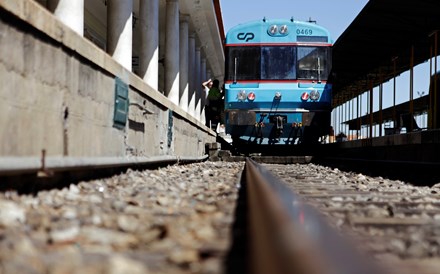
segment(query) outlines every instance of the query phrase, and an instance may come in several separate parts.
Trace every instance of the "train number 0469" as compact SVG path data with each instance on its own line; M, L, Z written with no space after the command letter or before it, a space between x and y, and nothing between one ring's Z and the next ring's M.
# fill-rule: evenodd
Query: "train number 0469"
M312 35L313 33L312 29L297 29L296 31L297 35Z

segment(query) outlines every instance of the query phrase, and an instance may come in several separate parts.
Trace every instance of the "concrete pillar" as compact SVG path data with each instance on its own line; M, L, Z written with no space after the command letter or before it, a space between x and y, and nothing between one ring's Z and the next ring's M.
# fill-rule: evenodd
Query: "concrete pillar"
M179 95L179 105L184 111L188 112L188 70L189 64L188 39L189 29L188 25L189 15L182 15L180 19L180 28L179 33L180 37L179 41L180 49L180 66L179 73L180 77L179 84L180 82Z
M178 0L166 0L166 22L165 45L165 94L171 101L177 105L179 104L179 35L179 4Z
M207 94L203 87L201 87L201 93L200 91L201 96L200 103L201 101L200 107L201 105L201 122L205 124L206 120L205 111L206 102ZM200 69L201 81L199 82L202 82L206 81L206 58L202 58L201 61L201 71Z
M48 0L47 5L48 9L62 22L69 27L82 36L84 32L84 0Z
M207 76L207 63L206 63L207 61L205 57L201 57L201 82L203 82L207 80L208 79ZM203 91L203 88L202 89Z
M158 90L159 65L158 61L159 51L159 0L140 0L140 10L139 21L141 33L140 34L140 39L141 47L140 45L139 63L140 67L139 74L147 84L151 86L153 89Z
M201 90L201 78L200 74L201 68L201 56L200 47L196 47L195 52L195 103L195 118L199 120L200 120L201 108L201 98L200 94Z
M189 59L189 64L188 68L189 74L189 80L188 105L188 109L190 114L195 117L195 102L196 98L195 87L196 78L195 69L196 65L195 64L195 36L193 33L189 35L188 43Z
M132 22L133 0L126 0L122 1L118 0L107 0L107 51L117 62L127 69L131 71L132 67Z

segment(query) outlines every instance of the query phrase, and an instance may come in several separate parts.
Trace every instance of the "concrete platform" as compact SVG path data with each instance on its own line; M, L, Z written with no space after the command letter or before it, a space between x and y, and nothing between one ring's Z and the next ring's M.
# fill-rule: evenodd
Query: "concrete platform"
M163 157L198 158L205 155L205 144L215 142L216 133L178 106L174 104L160 92L150 87L140 78L122 66L101 49L60 22L50 13L35 1L19 0L17 1L0 1L0 158L0 164L10 158L19 159L39 159L43 151L47 157L102 159L102 157L126 161L127 157ZM127 90L127 109L124 117L116 123L118 99L116 95L121 84Z
M440 163L440 130L424 130L403 134L399 134L391 135L369 139L365 139L334 143L324 145L326 154L337 157L354 158L373 159L391 161L420 162L434 163L436 162Z

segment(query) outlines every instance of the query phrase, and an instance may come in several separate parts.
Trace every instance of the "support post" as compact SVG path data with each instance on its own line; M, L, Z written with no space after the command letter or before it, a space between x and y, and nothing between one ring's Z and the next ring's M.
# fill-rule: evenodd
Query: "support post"
M140 31L140 41L141 43L139 60L140 68L140 75L146 83L150 85L153 89L158 90L159 66L159 16L159 0L140 0L140 19L139 17L141 33Z
M63 23L68 26L80 35L83 36L84 30L84 0L48 0L47 5L48 9Z
M107 29L107 51L117 62L130 71L132 70L132 19L133 5L132 0L121 1L117 0L108 0Z
M179 59L179 47L180 49L179 40L179 2L176 0L166 0L166 22L165 45L165 87L164 91L169 100L175 104L179 105Z

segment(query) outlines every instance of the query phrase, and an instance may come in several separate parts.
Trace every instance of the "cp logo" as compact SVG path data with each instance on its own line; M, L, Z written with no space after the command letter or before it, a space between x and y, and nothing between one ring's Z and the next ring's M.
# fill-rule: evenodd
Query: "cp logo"
M250 32L246 33L240 33L237 35L237 39L241 40L245 40L246 42L250 40L254 39L254 34Z

